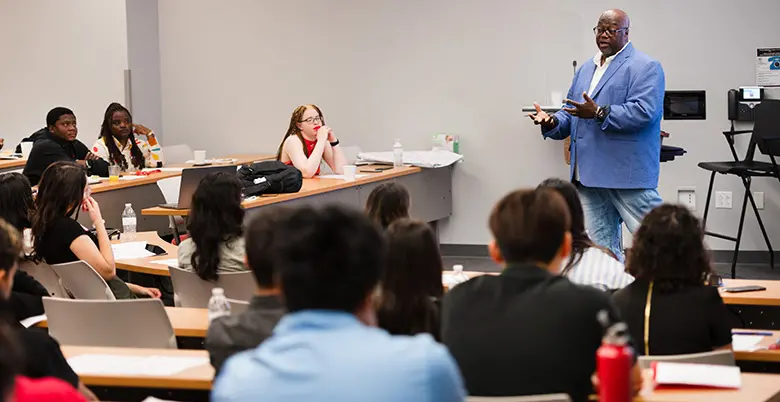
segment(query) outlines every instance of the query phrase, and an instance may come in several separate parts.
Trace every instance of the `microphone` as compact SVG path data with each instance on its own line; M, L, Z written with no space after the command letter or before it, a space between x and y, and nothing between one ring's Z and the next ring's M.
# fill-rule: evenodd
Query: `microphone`
M573 60L572 64L573 68L573 72L576 76L576 72L577 64L578 64L576 60Z

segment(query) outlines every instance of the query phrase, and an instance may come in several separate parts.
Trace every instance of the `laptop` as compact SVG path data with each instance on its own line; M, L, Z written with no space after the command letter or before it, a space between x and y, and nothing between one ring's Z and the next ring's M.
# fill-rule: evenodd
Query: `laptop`
M236 174L237 166L233 165L215 166L183 169L181 178L178 201L177 203L160 204L159 206L163 208L174 209L189 209L191 204L193 194L202 179L210 173L223 172L232 174Z

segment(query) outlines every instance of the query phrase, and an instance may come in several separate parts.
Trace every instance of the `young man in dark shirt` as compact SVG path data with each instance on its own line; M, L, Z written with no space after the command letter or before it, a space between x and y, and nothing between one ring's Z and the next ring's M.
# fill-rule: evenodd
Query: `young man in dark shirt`
M48 112L46 117L48 132L35 141L34 145L26 164L23 173L30 181L32 185L37 185L45 169L53 163L60 161L74 161L85 168L89 175L108 176L108 163L94 154L81 142L76 139L78 133L75 114L69 109L62 107L57 107Z
M591 287L575 285L559 274L563 262L567 260L571 250L570 216L566 202L561 195L550 189L543 188L534 190L518 190L504 197L495 207L490 217L489 225L494 238L489 247L491 258L506 267L500 276L487 275L478 277L456 286L444 297L442 305L442 340L459 364L470 396L512 396L559 393L566 393L575 401L585 401L594 390L591 378L596 369L596 352L602 341L604 329L597 319L599 312L606 311L615 322L616 315L608 294ZM641 375L635 364L636 387L641 387Z
M252 269L257 285L256 295L252 297L248 308L243 314L220 317L211 322L205 342L205 346L209 353L211 363L218 372L226 360L236 353L257 347L263 341L272 335L274 328L286 311L280 296L281 290L275 279L276 273L272 263L272 246L277 239L276 232L277 224L289 210L284 208L271 208L254 218L249 224L245 234L246 264Z
M32 378L53 377L58 378L68 383L78 390L84 397L90 400L96 400L94 395L80 380L78 376L68 364L60 349L59 344L44 331L36 328L24 329L20 328L16 333L24 358L17 370L20 375ZM18 268L18 261L22 251L22 241L20 233L11 225L0 218L0 326L14 326L8 300L14 280L15 272Z

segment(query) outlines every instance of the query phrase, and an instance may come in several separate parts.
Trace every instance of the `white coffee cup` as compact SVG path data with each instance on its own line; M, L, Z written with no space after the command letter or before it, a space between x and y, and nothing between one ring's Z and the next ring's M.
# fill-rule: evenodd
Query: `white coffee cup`
M198 150L194 151L194 163L197 164L205 164L206 160L206 151L204 150Z
M563 105L563 96L562 92L557 91L553 91L552 90L550 100L551 98L551 102L550 106L558 107Z
M343 168L344 175L345 181L351 182L356 180L356 176L357 166L353 165L344 165Z
M21 147L22 155L24 159L28 159L33 147L34 143L35 142L33 142L26 141L21 143Z

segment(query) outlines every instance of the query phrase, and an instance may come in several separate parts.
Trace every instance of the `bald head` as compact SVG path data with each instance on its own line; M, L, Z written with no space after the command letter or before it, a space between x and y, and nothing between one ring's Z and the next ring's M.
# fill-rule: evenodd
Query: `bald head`
M628 16L623 10L617 9L610 9L601 14L596 27L596 42L604 58L614 55L624 47L629 42L629 33L630 21Z

